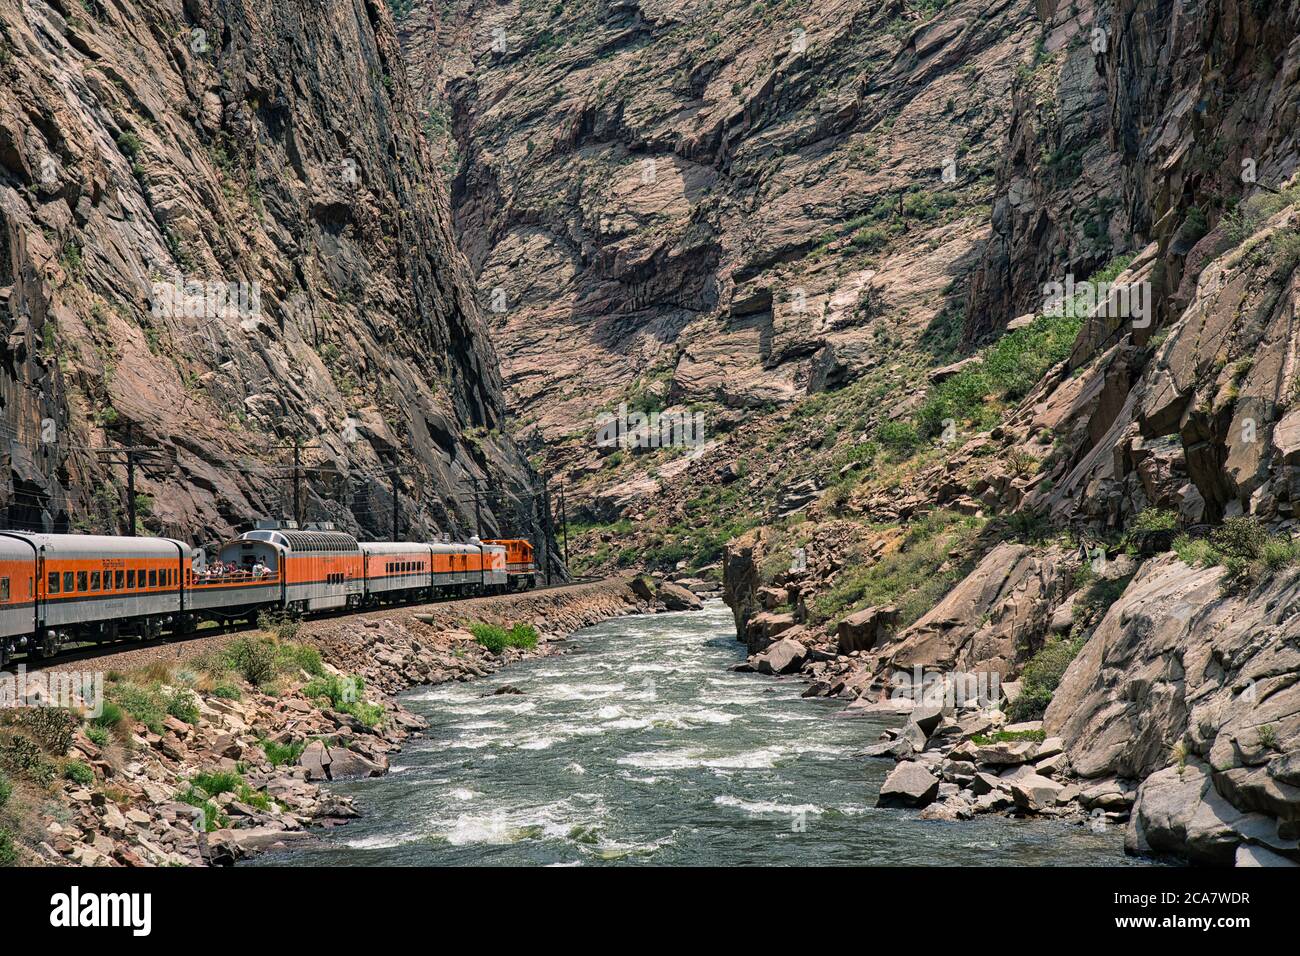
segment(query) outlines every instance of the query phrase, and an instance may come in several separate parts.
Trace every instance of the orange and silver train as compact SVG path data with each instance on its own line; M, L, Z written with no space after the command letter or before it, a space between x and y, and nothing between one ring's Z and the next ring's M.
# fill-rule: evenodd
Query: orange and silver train
M452 542L363 542L327 526L300 530L288 523L268 522L225 543L210 567L202 551L176 539L0 532L0 667L18 650L40 657L53 656L64 643L155 637L164 631L186 632L204 621L252 620L262 611L276 609L300 613L502 592L536 584L531 543L519 540Z

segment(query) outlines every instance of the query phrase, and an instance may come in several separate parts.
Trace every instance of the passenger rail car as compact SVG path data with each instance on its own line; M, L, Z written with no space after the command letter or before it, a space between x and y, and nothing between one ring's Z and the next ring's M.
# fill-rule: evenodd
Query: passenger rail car
M280 570L283 579L282 606L288 610L303 612L349 607L361 604L365 596L365 561L360 545L351 535L335 531L308 531L275 529L250 531L227 543L220 551L220 560L226 565L234 565L243 571L257 568L259 560L265 568L268 561Z
M335 531L274 528L246 532L222 545L212 567L207 566L203 552L175 539L0 532L0 666L19 650L47 658L69 641L112 641L123 637L152 638L166 628L176 631L193 629L200 621L253 620L260 611L278 609L301 613L455 596L505 592L513 581L508 566L508 544L492 542L359 542L351 535Z
M66 639L113 640L121 636L153 637L185 612L183 581L192 549L174 539L0 532L0 558L5 572L0 574L0 617L4 638L0 656L6 658L17 646L48 656Z

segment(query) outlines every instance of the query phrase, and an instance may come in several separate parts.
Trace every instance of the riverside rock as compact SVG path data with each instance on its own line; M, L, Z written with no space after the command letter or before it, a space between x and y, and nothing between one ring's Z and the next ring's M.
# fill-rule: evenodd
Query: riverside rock
M903 761L888 776L882 785L876 806L887 807L923 807L931 803L938 795L940 782L932 773L920 764L913 761Z
M774 674L785 674L797 671L807 655L807 648L799 642L787 638L774 643L756 657L754 661L755 669L761 673Z

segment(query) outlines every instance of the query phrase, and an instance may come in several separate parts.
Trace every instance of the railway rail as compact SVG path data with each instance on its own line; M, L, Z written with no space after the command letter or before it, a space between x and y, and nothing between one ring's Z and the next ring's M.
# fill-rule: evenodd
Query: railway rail
M66 645L50 658L32 657L24 653L17 653L4 668L10 670L21 664L34 670L57 667L129 651L142 650L183 644L187 642L260 630L262 626L256 621L243 620L183 631L162 631L159 636L151 638L126 638L110 643L103 642ZM408 601L390 603L380 607L395 607L416 608L428 605L443 605L480 599L482 595L436 597L430 600L412 599ZM605 579L598 576L581 576L549 584L540 584L526 592L533 594L598 582ZM359 615L380 609L376 607L359 607L354 609L318 612L310 614L307 619L320 621ZM506 593L524 594L524 590Z

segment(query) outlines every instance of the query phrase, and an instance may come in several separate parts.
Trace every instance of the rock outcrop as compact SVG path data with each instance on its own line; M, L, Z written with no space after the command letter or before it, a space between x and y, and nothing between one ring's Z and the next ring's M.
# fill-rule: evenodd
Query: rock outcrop
M465 266L452 238L446 194L433 169L387 6L379 0L350 3L279 0L257 6L2 2L0 6L0 399L7 475L0 488L11 528L122 531L124 470L95 455L97 447L143 446L159 450L136 477L142 529L210 543L262 515L292 514L288 446L300 440L305 476L301 517L387 536L392 493L382 468L401 463L401 513L410 534L473 533L473 478L483 480L486 531L531 534L536 523L526 507L510 509L499 501L529 499L534 479L529 465L508 437L498 367Z

